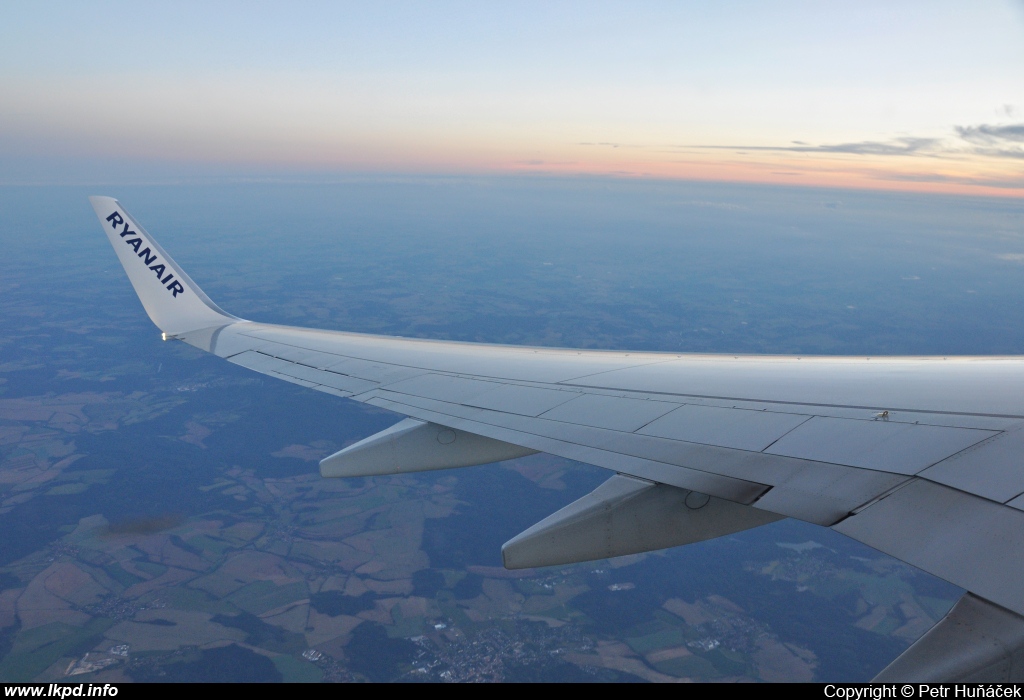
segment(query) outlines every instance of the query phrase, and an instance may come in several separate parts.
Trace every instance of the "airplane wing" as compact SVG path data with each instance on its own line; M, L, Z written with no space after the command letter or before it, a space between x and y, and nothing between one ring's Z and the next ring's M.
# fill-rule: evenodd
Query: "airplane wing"
M1024 357L812 357L606 352L446 342L269 325L240 319L219 309L114 198L92 197L92 205L147 313L167 339L178 339L254 371L316 390L389 409L409 418L322 461L323 476L360 476L468 466L545 452L607 468L615 474L598 489L520 534L502 548L505 565L514 568L584 561L695 542L791 517L831 528L968 590L945 618L876 678L889 681L1022 680L1024 671Z

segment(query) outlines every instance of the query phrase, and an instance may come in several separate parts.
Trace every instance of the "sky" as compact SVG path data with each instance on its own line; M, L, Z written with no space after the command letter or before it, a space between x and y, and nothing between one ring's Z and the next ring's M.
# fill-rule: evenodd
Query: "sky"
M197 178L325 177L358 174L516 174L666 178L1020 196L1024 193L1024 0L764 2L435 2L173 2L53 2L0 4L0 183L102 182Z

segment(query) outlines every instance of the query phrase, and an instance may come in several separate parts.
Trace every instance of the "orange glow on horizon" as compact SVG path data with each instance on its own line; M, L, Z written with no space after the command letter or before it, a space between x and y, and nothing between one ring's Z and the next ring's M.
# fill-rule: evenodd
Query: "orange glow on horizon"
M897 157L866 159L849 158L759 159L700 157L673 160L635 157L583 158L576 154L562 152L552 157L512 157L495 149L419 149L414 147L404 153L398 152L366 154L362 157L323 150L309 158L275 157L229 158L227 164L258 169L278 168L295 173L402 173L424 175L525 175L571 177L604 177L756 184L1012 198L1024 198L1024 173L1016 172L1000 163L950 163L942 169L926 170ZM217 159L206 162L211 165L225 162Z

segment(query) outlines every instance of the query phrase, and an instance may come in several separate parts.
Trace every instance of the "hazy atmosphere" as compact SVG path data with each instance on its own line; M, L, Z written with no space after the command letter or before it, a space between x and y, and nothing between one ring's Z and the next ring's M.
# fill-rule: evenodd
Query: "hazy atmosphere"
M466 2L298 3L283 5L240 3L5 3L0 15L0 182L64 183L192 177L304 177L357 172L474 174L519 173L655 177L1007 195L1020 195L1024 154L1024 5L1014 0L970 2L749 2L697 3L519 2L497 5Z
M318 461L402 420L403 415L253 371L162 336L147 317L87 197L114 196L218 305L242 318L277 324L426 339L616 351L884 356L1024 355L1024 3L937 2L353 3L5 3L0 12L0 682L504 682L869 681L946 615L964 590L830 529L792 518L685 546L582 563L511 570L502 567L501 544L607 481L615 472L544 452L483 466L387 476L324 479Z
M4 187L0 201L2 308L0 315L0 448L4 457L0 506L0 678L11 680L370 680L479 681L868 680L941 617L960 593L955 587L821 527L790 520L688 547L575 565L513 571L501 568L501 543L608 479L606 470L546 455L463 469L371 479L322 479L316 461L398 421L402 416L253 373L177 342L164 342L145 315L87 204L88 187ZM465 341L631 350L832 354L1016 354L1024 351L1024 208L1019 201L755 186L478 177L358 180L334 184L123 185L118 196L219 304L242 317L284 324Z

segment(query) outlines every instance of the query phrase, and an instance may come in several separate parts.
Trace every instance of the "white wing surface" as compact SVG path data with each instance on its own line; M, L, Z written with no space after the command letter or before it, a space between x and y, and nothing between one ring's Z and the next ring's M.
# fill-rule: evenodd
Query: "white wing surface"
M942 622L882 674L888 680L1010 679L1024 677L1024 468L1024 357L791 357L602 352L431 341L269 325L242 320L220 310L112 198L93 197L93 206L149 316L164 333L255 371L316 390L393 410L412 419L328 458L321 467L325 476L388 473L485 463L541 451L600 466L617 473L607 484L513 539L503 550L508 567L558 563L646 550L706 539L788 516L832 528L970 591ZM966 630L994 643L959 644Z

